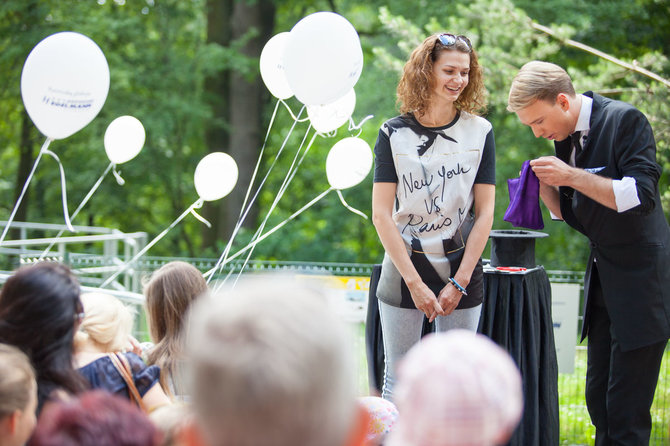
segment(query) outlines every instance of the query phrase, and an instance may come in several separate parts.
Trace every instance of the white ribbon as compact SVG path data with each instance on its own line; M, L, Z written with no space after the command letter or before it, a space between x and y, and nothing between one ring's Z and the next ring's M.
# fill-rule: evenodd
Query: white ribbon
M99 186L110 170L112 170L115 165L111 162L106 169L89 191L77 208L71 216L70 219L73 220L83 208L87 203ZM65 230L63 229L58 232L54 239L44 251L41 255L38 260L43 260L45 256L49 253L51 249L60 237L61 237Z
M61 180L62 197L63 211L64 215L65 223L67 227L70 232L76 232L71 224L67 206L67 200L66 183L64 169L60 160L58 156L54 153L48 149L44 149L43 153L49 155L55 159L59 167Z
M367 220L368 218L366 214L350 206L345 200L340 190L336 190L342 204L350 211L356 214L361 216L365 219Z

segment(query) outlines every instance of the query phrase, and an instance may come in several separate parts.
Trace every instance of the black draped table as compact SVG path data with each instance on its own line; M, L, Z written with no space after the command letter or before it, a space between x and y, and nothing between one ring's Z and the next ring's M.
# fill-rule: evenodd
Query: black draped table
M551 291L549 279L543 267L539 266L523 271L513 272L501 271L490 267L484 269L484 301L478 331L489 337L511 354L519 369L523 378L524 406L523 417L508 444L514 446L555 446L559 444L558 381L558 367L554 341L551 311ZM384 353L376 290L379 268L375 267L371 280L366 325L366 339L368 368L371 388L380 389L383 381ZM431 327L426 322L424 332L430 331Z

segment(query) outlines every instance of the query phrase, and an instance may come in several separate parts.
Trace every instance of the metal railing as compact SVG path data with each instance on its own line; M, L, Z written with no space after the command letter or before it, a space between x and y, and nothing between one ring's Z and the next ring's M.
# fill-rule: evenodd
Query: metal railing
M125 233L115 229L78 225L73 227L76 235L54 236L60 232L67 229L66 225L17 221L11 223L11 234L18 234L18 238L5 240L0 244L0 272L9 273L22 264L33 263L41 258L65 263L71 265L80 262L72 260L87 256L79 252L89 250L101 254L91 254L101 259L98 265L75 268L77 274L88 279L81 282L94 286L112 274L125 262L141 251L147 242L147 233L141 232ZM119 290L137 292L140 288L140 274L130 268L120 278ZM8 221L0 221L0 227L5 227ZM49 252L45 254L46 248L51 247Z

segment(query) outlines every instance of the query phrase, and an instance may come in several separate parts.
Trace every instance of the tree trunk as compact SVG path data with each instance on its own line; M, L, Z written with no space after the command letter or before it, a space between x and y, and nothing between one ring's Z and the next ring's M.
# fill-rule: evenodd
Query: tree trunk
M206 127L206 142L210 152L223 151L228 153L228 128L227 124L229 117L228 97L229 81L229 72L223 71L207 79L205 85L206 94L212 110L212 118ZM207 0L207 39L208 43L215 43L225 47L229 46L230 42L231 31L229 23L232 11L232 5L235 0ZM213 224L211 230L203 226L203 247L214 247L217 240L220 236L219 214L222 207L222 200L205 204L202 211L204 216Z
M264 134L261 117L263 100L266 95L265 87L258 72L251 79L236 70L229 73L222 73L218 79L212 79L207 85L208 95L218 101L214 106L214 119L207 136L207 141L211 151L223 150L231 155L236 161L239 171L238 182L230 195L219 202L210 204L207 214L213 223L213 230L207 231L203 241L206 246L214 246L217 241L223 246L227 243L238 220L253 171L255 167ZM223 45L228 45L239 38L247 41L241 49L241 54L257 61L265 43L271 36L274 23L274 6L271 0L252 1L248 0L228 0L220 1L210 0L208 32L208 39ZM244 226L255 227L256 213L255 206L245 219ZM252 38L245 38L251 33Z
M231 73L229 100L230 108L230 125L229 154L236 160L239 170L238 183L226 201L221 219L223 223L221 234L229 237L238 221L246 193L255 168L265 132L262 127L262 109L265 87L257 69L256 75L250 80L237 71ZM254 29L256 30L253 38L248 40L246 44L241 50L244 56L257 60L266 42L271 35L274 19L274 7L270 1L236 1L231 19L233 40L241 38ZM244 226L248 228L256 228L257 207L254 205L244 221Z
M35 158L33 155L33 142L31 139L31 131L33 125L27 113L23 113L21 120L21 129L19 149L19 162L14 190L14 200L12 204L12 210L19 197L30 172ZM28 189L25 194L19 207L14 217L13 221L27 221L28 216L29 198L30 189ZM10 230L10 238L17 239L20 237L18 230ZM5 218L9 218L9 213Z

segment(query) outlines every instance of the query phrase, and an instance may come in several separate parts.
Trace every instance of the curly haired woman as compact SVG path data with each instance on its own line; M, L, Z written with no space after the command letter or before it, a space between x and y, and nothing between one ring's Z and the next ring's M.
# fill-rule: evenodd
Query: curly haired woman
M444 33L430 36L414 50L404 68L397 92L401 115L387 121L382 125L375 147L375 170L372 201L374 225L386 252L377 289L385 353L383 397L392 400L396 363L421 337L424 316L435 323L436 332L457 328L477 330L483 296L483 272L480 258L486 244L493 221L495 186L495 143L491 124L477 114L485 108L485 90L476 52L468 37Z

